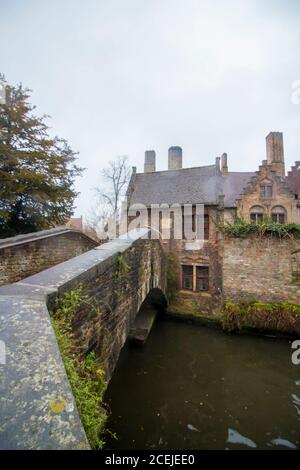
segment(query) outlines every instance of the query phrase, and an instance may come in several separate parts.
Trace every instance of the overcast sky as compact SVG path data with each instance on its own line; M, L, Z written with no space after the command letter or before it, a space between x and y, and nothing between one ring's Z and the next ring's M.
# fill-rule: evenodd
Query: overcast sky
M131 164L143 171L144 150L155 149L157 154L157 169L167 169L167 147L179 144L183 149L183 163L185 167L210 164L223 152L228 152L229 169L233 171L255 170L265 156L265 137L270 130L284 132L287 169L300 157L300 105L291 104L292 83L300 78L300 0L15 0L0 0L0 70L11 84L22 83L33 90L32 102L37 105L39 114L47 113L52 116L51 124L56 134L67 139L74 150L80 151L79 163L88 169L77 183L77 189L81 194L76 202L76 215L86 214L93 203L93 188L100 180L100 170L119 155L128 155Z

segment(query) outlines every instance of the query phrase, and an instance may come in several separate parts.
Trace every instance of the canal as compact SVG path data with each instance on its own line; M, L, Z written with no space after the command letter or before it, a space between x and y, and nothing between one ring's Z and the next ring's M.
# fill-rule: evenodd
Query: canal
M116 434L117 439L107 438L107 449L183 449L291 449L300 448L300 367L291 363L291 343L287 340L241 335L227 335L221 331L161 317L156 322L145 346L140 348L127 345L123 348L117 367L108 387L105 399L111 412L107 429Z

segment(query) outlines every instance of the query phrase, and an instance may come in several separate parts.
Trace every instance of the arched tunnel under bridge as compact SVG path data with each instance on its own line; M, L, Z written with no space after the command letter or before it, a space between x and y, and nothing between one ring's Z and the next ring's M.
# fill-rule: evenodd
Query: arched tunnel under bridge
M136 317L132 327L129 332L128 339L130 343L142 346L146 342L148 337L150 333L154 322L157 315L163 313L167 305L167 301L164 293L161 289L157 288L153 288L149 293L141 306L139 311Z

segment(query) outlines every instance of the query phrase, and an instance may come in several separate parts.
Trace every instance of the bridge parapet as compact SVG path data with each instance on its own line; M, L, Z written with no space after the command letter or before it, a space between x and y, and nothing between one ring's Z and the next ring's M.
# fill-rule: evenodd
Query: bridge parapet
M86 302L74 315L74 329L83 354L93 350L100 356L109 379L115 366L120 352L141 305L151 290L155 288L165 292L166 282L164 256L159 240L146 240L147 229L132 232L40 273L29 277L15 284L0 287L0 340L4 342L6 350L6 363L1 365L0 399L1 407L0 449L67 449L90 448L77 411L75 402L51 324L50 317L58 299L62 297L64 293L81 287L87 297L97 305L97 314L92 314L92 306ZM64 404L60 413L54 413L51 404L57 399L62 400Z

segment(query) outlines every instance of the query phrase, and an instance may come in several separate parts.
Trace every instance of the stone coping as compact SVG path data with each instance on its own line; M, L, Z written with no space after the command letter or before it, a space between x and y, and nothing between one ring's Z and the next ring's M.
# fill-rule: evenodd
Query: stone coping
M147 238L149 229L134 230L119 238L14 284L0 287L0 341L5 345L6 355L6 363L0 365L0 449L90 449L79 415L51 323L48 309L54 306L57 296L83 280L87 281L105 270L110 263L114 263L118 255L125 251L141 238Z
M50 229L27 234L23 234L8 238L0 239L0 250L6 248L15 246L24 245L36 241L69 233L76 233L88 239L96 245L98 243L93 239L80 230L65 226L61 226Z

